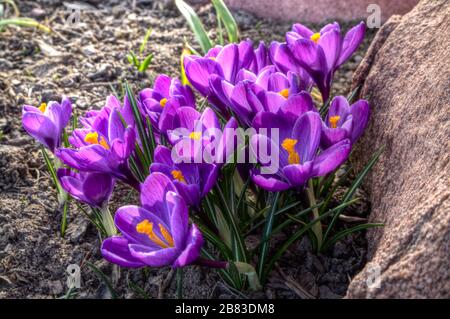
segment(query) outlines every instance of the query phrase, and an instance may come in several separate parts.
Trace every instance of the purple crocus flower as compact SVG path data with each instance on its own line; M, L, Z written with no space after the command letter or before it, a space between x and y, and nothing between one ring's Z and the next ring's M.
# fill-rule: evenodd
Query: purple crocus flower
M337 68L347 61L363 40L365 32L365 25L363 22L349 30L342 39L339 23L329 24L322 28L319 32L315 33L306 27L300 24L295 24L291 32L286 33L287 48L289 48L290 54L286 53L286 46L282 45L271 48L271 57L274 63L281 69L288 69L293 70L292 65L296 63L308 72L318 87L322 95L324 101L328 100L333 76Z
M232 84L244 78L246 73L257 73L270 62L267 50L262 42L255 51L252 43L249 39L236 44L229 44L223 47L217 46L211 49L204 57L193 56L186 56L184 60L186 75L193 87L199 91L201 95L208 97L209 102L227 119L230 115L226 107L221 100L216 97L210 86L210 76L215 75Z
M293 127L289 124L289 120L280 115L266 112L259 113L254 121L254 127L258 129L265 128L269 129L276 128L280 131L278 140L269 134L258 134L252 137L250 143L251 151L261 164L261 168L255 168L252 172L252 180L261 187L270 191L280 191L292 188L303 187L310 178L325 175L334 170L346 160L351 149L351 144L348 138L318 153L321 134L322 120L317 112L308 111L297 119ZM271 161L278 160L278 166L273 171L266 174L262 169L270 166L261 154L261 149L270 150Z
M38 107L27 105L24 106L22 112L22 123L25 130L33 137L46 147L52 152L55 152L56 148L60 146L61 142L62 132L70 120L72 108L71 103L69 98L63 96L61 103L59 103L52 101L47 104L43 103Z
M115 182L114 181L110 174L90 172L83 172L77 173L72 170L64 168L60 168L57 172L58 178L63 189L73 197L86 204L100 209L107 205L114 187Z
M68 140L74 148L61 148L57 150L56 155L67 165L80 171L94 172L98 172L110 174L136 188L138 187L138 183L130 171L128 164L128 160L135 146L135 133L131 125L125 128L117 109L113 109L110 113L107 122L104 121L105 114L101 113L91 124L91 127L87 129L76 129Z
M210 84L213 91L217 98L225 105L231 109L245 126L251 126L254 117L258 112L265 111L275 113L279 111L280 109L298 101L298 94L307 88L307 83L304 83L296 73L290 72L285 75L277 70L275 66L267 66L257 75L243 70L243 80L234 85L216 75L212 75L210 79ZM303 92L301 99L306 99L312 104L312 100L307 92Z
M169 76L162 74L155 79L153 88L146 88L139 93L139 101L143 109L150 117L156 129L164 133L167 128L173 128L173 117L179 107L186 106L195 108L195 97L190 87L186 85L182 85L179 79L167 77Z
M124 267L129 267L133 268L147 266L155 267L168 266L175 268L186 266L194 262L198 259L203 242L202 234L194 224L189 227L188 210L183 198L176 193L176 188L167 176L161 173L152 173L141 186L141 206L125 206L118 209L115 215L115 224L122 235L110 237L103 242L101 249L102 254L106 260Z
M177 155L177 162L214 163L218 163L219 165L225 162L234 150L236 138L234 129L238 128L238 123L233 117L229 119L222 130L216 114L211 108L206 107L202 114L190 107L182 107L178 109L174 118L174 125L177 129L167 131L168 139L175 148L171 151Z
M178 192L189 206L198 207L202 198L210 191L215 184L217 180L220 167L216 164L204 163L175 163L172 158L172 154L170 149L164 146L159 145L155 150L154 157L154 163L151 164L150 171L153 172L160 172L169 177L175 186Z
M337 96L332 101L327 115L323 124L322 130L321 145L322 147L327 148L340 141L348 138L353 145L362 134L368 122L369 116L369 106L368 102L364 100L360 100L350 106L346 98L342 96Z

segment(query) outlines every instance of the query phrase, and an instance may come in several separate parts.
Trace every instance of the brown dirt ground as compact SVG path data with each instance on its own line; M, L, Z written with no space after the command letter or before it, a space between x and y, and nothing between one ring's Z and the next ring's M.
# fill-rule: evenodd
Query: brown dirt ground
M107 95L112 93L111 87L120 92L120 83L126 79L137 89L150 86L155 75L162 72L174 76L179 75L179 56L184 38L194 44L193 37L184 20L169 1L138 1L134 10L129 3L118 0L86 2L79 23L73 26L64 25L69 12L61 1L38 0L18 2L22 16L32 17L51 26L56 32L48 35L33 29L11 27L0 33L0 298L66 298L66 267L70 264L81 264L82 284L70 297L81 298L107 298L112 297L101 279L87 265L88 261L109 275L112 268L99 254L99 238L94 228L73 204L70 209L68 219L68 230L64 239L59 236L61 213L56 210L56 203L50 180L37 144L21 128L20 116L22 104L38 105L41 101L58 100L64 94L71 98L76 111L79 115L89 108L101 107ZM279 270L274 272L264 290L258 293L243 292L245 297L278 298L304 298L305 294L315 298L341 298L345 293L350 279L365 263L366 244L364 234L357 234L340 242L326 254L317 256L312 253L308 240L304 239L295 244L281 261ZM121 270L121 280L114 287L118 298L168 297L175 297L174 281L165 291L161 289L170 269L147 269L143 270ZM187 268L184 283L184 296L188 298L243 298L222 283L215 271L192 266ZM292 21L285 22L262 20L238 11L235 15L241 30L242 37L265 41L282 40L283 34L290 28ZM127 63L126 54L132 49L136 52L148 27L153 31L144 53L154 52L154 59L146 75L138 75ZM364 46L336 76L334 93L347 94L350 86L352 73L362 58L363 53L373 35L371 31ZM367 216L370 208L361 189L358 196L363 198L360 204L351 207L344 213ZM202 20L212 27L216 21L209 4L197 8ZM125 193L125 189L117 191L113 206L119 206ZM138 203L133 193L128 203Z

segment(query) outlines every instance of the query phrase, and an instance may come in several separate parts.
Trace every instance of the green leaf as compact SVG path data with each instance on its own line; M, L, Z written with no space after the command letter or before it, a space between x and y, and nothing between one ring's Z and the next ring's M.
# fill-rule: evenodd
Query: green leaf
M250 286L250 289L254 291L258 291L262 289L258 276L254 267L251 265L247 263L239 262L233 262L236 267L239 273L243 275L246 275Z
M60 233L61 231L61 237L64 238L67 227L67 215L68 205L70 198L68 198L64 203L61 224L60 229L61 227Z
M146 32L146 33L140 47L139 52L141 55L144 52L145 48L145 47L152 32L152 28L150 26Z
M331 238L325 243L324 244L321 250L322 252L325 251L332 246L338 241L348 235L355 232L371 228L378 227L382 227L385 225L381 223L367 223L365 224L361 224L348 229L343 230L339 232Z
M137 105L134 95L128 83L125 83L125 88L128 99L131 105L138 133L143 147L143 151L146 163L151 163L152 153L150 148L148 139L144 125L142 121L142 117Z
M137 68L138 69L140 65L140 64L134 52L133 51L129 51L131 52L127 55L127 58L130 64Z
M223 23L228 35L229 41L231 43L237 43L239 40L239 34L237 24L234 18L226 5L223 0L211 0L213 5L214 6L218 16L219 16Z
M368 173L378 160L384 150L384 146L377 151L369 162L365 167L358 175L349 188L345 194L342 200L343 203L350 201L357 189L360 185ZM325 242L329 235L340 214L342 213L343 208L338 210L336 214L333 216L332 220L328 226L326 231L323 237L323 242Z
M236 248L234 252L236 261L240 261L247 262L247 255L245 246L241 231L240 230L237 223L236 218L230 208L225 197L220 189L219 185L216 185L215 190L224 210L225 215L224 215L228 222L230 226L230 230L232 231L232 238L235 243L235 248Z
M139 67L139 72L144 73L148 68L153 58L153 54L149 54L142 62Z
M182 0L175 0L175 3L179 10L187 21L191 29L194 33L197 40L204 54L206 54L213 46L212 42L208 36L199 18L193 9L187 4Z

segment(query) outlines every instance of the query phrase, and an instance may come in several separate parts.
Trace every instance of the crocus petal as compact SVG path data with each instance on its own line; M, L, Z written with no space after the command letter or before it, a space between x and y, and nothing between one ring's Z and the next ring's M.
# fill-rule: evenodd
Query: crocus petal
M171 235L172 235L175 247L183 250L186 244L186 240L188 235L188 209L185 202L182 197L177 194L173 192L168 192L166 195L166 199L168 207L168 210L173 212L171 215L171 223L170 221L171 229Z
M201 248L202 248L204 242L203 237L201 233L197 227L193 224L190 230L188 235L186 248L182 252L175 261L172 266L174 268L183 267L192 263L199 257Z
M216 75L211 75L210 80L210 87L213 92L216 96L223 104L228 106L231 104L230 99L234 86L230 83L224 80L220 76Z
M297 23L293 25L292 30L294 32L298 33L301 37L306 38L310 38L313 34L314 32L312 31L307 27L301 24Z
M256 112L255 111L250 104L249 100L258 101L254 103L256 107L263 109L262 105L257 99L257 98L244 82L239 82L234 88L231 95L231 103L230 107L236 114L245 124L249 124L249 123Z
M359 46L364 39L366 26L363 21L361 23L349 30L345 36L343 41L341 53L339 59L337 63L337 67L338 67L347 61L354 52Z
M160 249L161 247L150 239L147 234L139 233L136 228L139 223L146 220L154 224L153 230L158 237L163 238L160 233L158 225L159 224L163 225L166 229L171 229L167 226L171 224L166 223L151 212L138 206L129 205L127 206L123 206L118 209L115 214L114 221L116 226L125 238L131 243L136 243L145 245L150 247L153 249Z
M286 73L290 71L298 73L302 72L302 70L296 62L289 49L287 45L283 43L273 42L270 47L270 51L269 52L271 59L280 71Z
M322 131L321 140L320 144L322 148L327 148L347 138L349 138L349 132L352 132L342 128L329 128L328 126L324 125L323 124ZM351 123L352 121L350 120L350 126L351 128Z
M52 121L42 113L28 112L23 115L22 119L22 123L25 130L33 137L53 152L58 145L60 139L58 129Z
M164 221L165 221L168 225L170 221L169 214L166 209L165 200L165 194L169 191L175 191L176 193L176 188L168 177L161 173L155 172L148 176L144 182L141 186L141 194L140 198L142 206L160 217Z
M176 128L175 122L177 111L180 107L180 103L172 99L167 102L160 115L158 121L158 128L162 133L166 133L167 131L172 130Z
M108 261L123 267L134 268L142 267L146 265L140 261L132 256L128 247L129 242L124 238L120 236L113 236L103 241L101 249L102 256Z
M64 168L60 168L57 172L57 176L60 183L63 189L73 197L87 204L91 204L87 199L83 191L83 185L81 178L79 174L69 169Z
M72 108L71 102L69 98L65 96L64 95L61 101L61 107L62 111L61 112L60 127L62 128L66 127L69 121L71 116Z
M369 118L369 113L370 111L368 102L364 100L360 100L351 106L350 111L352 115L352 123L351 140L354 144L362 134L367 125Z
M269 112L276 113L277 113L281 106L285 103L286 99L284 97L277 93L268 91L261 91L258 95L259 100L260 100L263 105L265 110Z
M216 114L211 108L207 107L203 112L200 118L200 120L204 128L205 129L216 128L220 128L220 124Z
M176 180L172 181L176 187L177 191L177 192L185 201L187 205L192 206L198 206L199 203L201 199L201 194L200 185L196 183L190 184Z
M204 197L212 188L216 183L218 178L219 173L219 169L220 167L218 165L205 163L201 163L200 165L199 163L199 171L201 182L202 180L203 187L201 191L201 197Z
M243 40L245 41L241 41L238 45L239 53L239 68L244 69L249 69L251 65L255 58L255 56L253 48L253 44L251 40Z
M186 75L189 81L203 96L207 96L209 92L209 76L212 74L217 74L223 78L223 73L221 67L217 62L207 58L200 58L198 59L189 60L185 66Z
M341 50L341 39L340 30L333 29L324 33L320 38L318 44L322 49L324 53L326 60L329 71L334 69L340 54Z
M155 149L154 154L154 162L156 163L160 163L168 165L173 165L173 161L171 155L171 150L167 147L162 145L158 145Z
M165 74L161 74L156 77L153 88L153 98L159 101L163 98L165 98L169 97L169 91L171 83L171 78Z
M338 167L344 162L346 161L351 150L351 145L350 140L346 139L338 143L323 151L314 159L312 176L315 177L319 176L323 176L333 171Z
M216 58L216 62L220 64L223 74L224 79L230 82L234 82L236 75L239 70L239 50L236 44L232 43L225 46L219 53Z
M313 159L317 151L320 142L322 123L320 116L317 112L312 112L310 111L301 116L296 122L292 131L292 137L298 141L295 148L300 156L301 163L307 162Z
M350 107L348 102L346 98L342 96L338 96L334 97L330 105L329 111L327 116L327 120L328 122L325 124L329 125L329 119L331 117L335 116L339 116L340 118L338 122L336 123L338 127L345 121L347 117L350 113Z
M77 150L65 148L58 149L55 155L67 165L73 168L77 169L81 171L95 171L109 173L107 172L112 172L110 167L108 158L109 152L104 147L95 144L83 147Z
M129 247L130 252L133 257L144 263L148 266L153 267L160 267L164 266L171 265L177 257L179 252L177 248L167 248L155 250L147 246L142 245L138 244L130 244Z
M92 205L100 208L106 204L109 200L113 190L114 184L114 180L110 174L101 173L97 173L84 173L84 178L82 186L82 191L85 197L88 198Z
M176 121L175 121L178 126L183 128L187 128L189 131L193 131L195 128L194 126L196 121L200 119L201 115L199 112L194 109L190 107L182 107L177 110Z
M298 94L288 97L287 101L279 108L279 113L288 118L290 122L294 123L298 118L304 114L309 111L317 111L315 107L312 99L310 94L306 92L302 92Z
M303 164L299 164L289 165L285 166L282 170L284 175L289 182L290 185L298 187L303 186L310 177L312 172L313 165L312 161L310 161Z
M109 117L108 126L108 139L109 141L113 141L115 139L123 139L124 134L125 132L125 128L124 123L123 123L119 114L119 110L117 109L113 109Z
M281 180L279 176L271 174L261 174L259 170L255 169L256 170L252 170L251 177L253 182L257 185L266 190L276 192L282 191L286 190L290 188L289 184Z
M222 136L220 141L216 149L216 157L215 162L221 164L226 162L234 152L237 146L238 148L237 141L237 136L235 131L239 125L235 118L231 118L224 127Z

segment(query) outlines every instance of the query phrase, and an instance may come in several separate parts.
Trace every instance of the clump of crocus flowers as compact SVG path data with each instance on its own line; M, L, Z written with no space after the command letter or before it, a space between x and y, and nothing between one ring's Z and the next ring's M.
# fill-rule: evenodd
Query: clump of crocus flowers
M86 112L69 134L65 129L70 120L72 110L70 100L64 96L61 102L42 103L39 107L23 106L23 125L26 131L53 153L57 162L55 184L75 199L91 209L93 222L102 229L104 239L101 250L105 259L124 268L169 266L178 268L193 264L222 268L221 278L238 288L245 287L245 277L254 288L264 281L280 254L276 252L270 260L268 244L272 231L279 231L293 222L281 213L290 210L294 214L302 207L298 216L308 228L318 252L327 245L326 238L332 230L323 235L321 222L338 209L329 207L329 200L320 206L316 197L327 198L336 170L347 160L353 146L364 131L369 118L369 104L363 100L352 102L343 96L329 97L334 73L356 50L364 37L365 25L361 23L342 36L338 23L332 23L315 32L297 23L286 35L286 43L259 44L256 48L250 40L214 47L204 56L184 56L184 68L188 85L166 75L158 75L153 86L134 94L127 84L122 102L115 96L108 97L103 108ZM140 193L140 204L120 207L112 216L107 206L118 181ZM245 236L250 233L262 234L257 250L251 251L245 244ZM194 90L210 104L205 108L196 105Z

